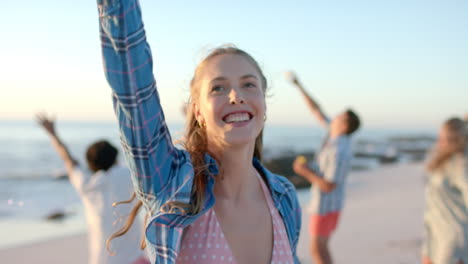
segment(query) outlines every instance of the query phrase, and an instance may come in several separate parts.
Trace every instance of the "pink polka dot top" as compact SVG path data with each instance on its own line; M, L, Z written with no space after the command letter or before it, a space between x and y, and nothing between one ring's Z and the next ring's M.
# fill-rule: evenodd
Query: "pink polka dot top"
M179 264L186 264L201 263L205 264L236 263L232 253L226 240L215 214L214 208L211 208L191 225L185 229L176 263ZM261 183L263 192L266 198L271 215L273 224L273 248L271 264L285 264L294 263L286 229L284 225L283 220L275 207L268 188L259 175L258 176Z

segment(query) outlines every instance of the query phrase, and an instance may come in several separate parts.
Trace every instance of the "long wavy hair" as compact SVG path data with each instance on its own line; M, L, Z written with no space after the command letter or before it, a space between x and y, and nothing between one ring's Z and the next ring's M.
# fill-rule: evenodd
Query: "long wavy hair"
M451 134L452 138L451 140L457 145L458 152L466 154L468 138L467 125L462 119L455 117L456 118L451 118L445 121L442 126ZM428 163L426 167L429 171L433 171L438 169L442 167L453 155L457 154L457 151L452 153L445 153L444 155L434 156Z
M213 58L223 55L236 55L241 56L247 60L258 72L260 76L260 82L265 95L267 87L267 81L259 65L253 57L246 52L233 46L232 45L218 47L208 54L198 65L195 70L194 75L190 83L190 97L187 104L186 119L186 130L184 138L181 142L185 149L190 155L192 164L194 169L194 176L191 194L192 198L190 204L182 204L178 202L168 203L170 209L172 204L172 206L185 209L181 210L186 213L197 214L202 210L203 206L206 185L209 177L211 176L204 158L206 153L209 153L208 148L208 140L205 126L198 123L192 104L196 103L200 95L200 78L206 66ZM117 237L122 236L130 229L142 204L141 200L138 200L128 217L126 222L123 227L111 236L109 238L106 243L108 251L110 251L110 244L111 240ZM254 157L261 161L262 159L263 137L263 128L255 140ZM142 250L146 245L143 237L141 245ZM133 195L131 200L123 202L128 202L134 199L136 195ZM218 159L218 165L221 165Z

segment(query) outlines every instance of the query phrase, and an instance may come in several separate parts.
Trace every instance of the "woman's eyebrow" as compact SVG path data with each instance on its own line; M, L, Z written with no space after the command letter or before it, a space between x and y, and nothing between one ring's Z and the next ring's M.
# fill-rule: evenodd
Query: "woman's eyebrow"
M258 79L257 76L250 74L248 74L243 76L242 75L241 79L253 78Z
M211 80L211 82L218 81L223 81L228 79L226 77L220 76L221 77L217 77Z

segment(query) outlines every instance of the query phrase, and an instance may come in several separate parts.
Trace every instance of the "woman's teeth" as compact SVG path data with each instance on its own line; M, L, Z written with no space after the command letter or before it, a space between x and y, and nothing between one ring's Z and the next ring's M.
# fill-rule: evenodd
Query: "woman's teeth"
M231 123L242 122L250 120L249 114L247 113L238 113L234 114L231 114L226 117L224 121L227 123Z

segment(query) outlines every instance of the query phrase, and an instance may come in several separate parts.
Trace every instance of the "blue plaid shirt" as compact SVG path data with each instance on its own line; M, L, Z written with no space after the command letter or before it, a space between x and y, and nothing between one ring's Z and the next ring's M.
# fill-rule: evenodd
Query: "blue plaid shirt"
M98 0L101 39L105 73L108 81L113 90L113 101L120 128L121 140L127 162L131 171L135 192L144 204L151 217L146 229L147 250L153 263L175 263L179 249L183 230L214 205L215 201L213 190L214 184L214 177L208 177L203 208L199 214L186 214L175 207L170 207L167 203L175 201L190 204L194 172L189 153L174 146L166 124L152 70L152 57L150 47L147 43L138 0ZM274 174L265 169L258 160L253 159L253 164L260 173L264 175L276 207L284 221L295 262L299 263L296 254L296 250L301 224L301 212L294 186L285 178ZM206 153L205 160L210 173L218 175L218 168L214 159Z

